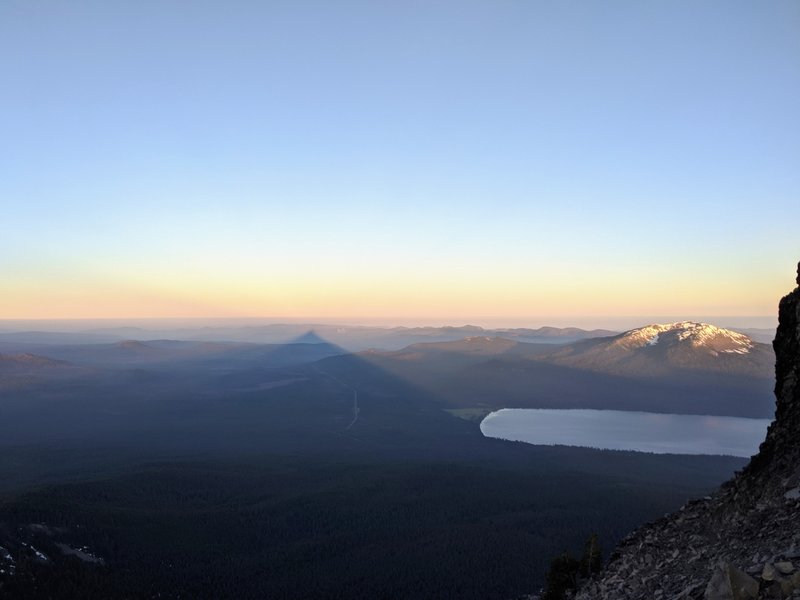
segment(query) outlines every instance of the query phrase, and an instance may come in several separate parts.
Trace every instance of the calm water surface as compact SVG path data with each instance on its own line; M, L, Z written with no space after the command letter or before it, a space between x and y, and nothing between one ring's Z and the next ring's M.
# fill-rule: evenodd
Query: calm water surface
M716 416L668 414L606 410L502 409L488 415L480 424L483 436L543 445L563 445L660 453L726 455L749 457L758 451L758 446L764 439L770 420Z

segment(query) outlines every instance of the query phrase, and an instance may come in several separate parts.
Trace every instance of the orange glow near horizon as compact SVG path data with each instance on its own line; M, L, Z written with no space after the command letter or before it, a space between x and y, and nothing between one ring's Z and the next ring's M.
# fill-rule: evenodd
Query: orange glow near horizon
M786 282L755 275L745 286L740 277L676 280L639 274L611 278L608 273L584 274L579 278L552 273L526 278L521 273L499 272L479 276L464 272L447 275L423 271L403 274L334 274L313 278L294 277L258 278L236 274L205 276L186 274L173 278L166 274L116 280L85 277L67 281L28 280L7 285L0 301L0 319L197 318L261 317L294 319L377 320L409 321L439 319L444 322L501 321L546 316L562 318L596 316L696 314L725 316L774 314L778 298L787 291Z

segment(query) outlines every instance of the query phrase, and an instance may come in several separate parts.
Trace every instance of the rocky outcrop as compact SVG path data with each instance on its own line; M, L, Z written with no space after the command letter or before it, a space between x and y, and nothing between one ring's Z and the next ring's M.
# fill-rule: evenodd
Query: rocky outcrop
M773 344L776 356L775 418L759 451L744 470L711 496L690 502L678 512L643 527L623 540L598 578L586 582L575 595L578 600L751 600L773 598L800 598L800 290L799 286L780 301L779 324ZM800 287L800 269L798 264L797 282Z

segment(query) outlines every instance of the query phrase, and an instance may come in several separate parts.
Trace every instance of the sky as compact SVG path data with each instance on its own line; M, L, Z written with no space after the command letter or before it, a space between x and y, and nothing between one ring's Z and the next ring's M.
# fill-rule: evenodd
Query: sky
M625 315L775 315L778 298L793 287L800 238L800 2L782 1L414 1L74 1L0 0L0 319L215 317L531 325L594 318L598 323Z

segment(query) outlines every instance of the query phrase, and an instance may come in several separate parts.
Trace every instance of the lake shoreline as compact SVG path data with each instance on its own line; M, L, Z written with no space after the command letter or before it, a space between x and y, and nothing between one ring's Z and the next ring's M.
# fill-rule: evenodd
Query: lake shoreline
M681 414L589 409L500 409L489 414L480 423L480 430L485 437L542 445L557 445L662 454L705 455L732 456L748 458L757 452L771 420L713 415L687 415Z

